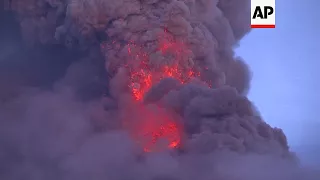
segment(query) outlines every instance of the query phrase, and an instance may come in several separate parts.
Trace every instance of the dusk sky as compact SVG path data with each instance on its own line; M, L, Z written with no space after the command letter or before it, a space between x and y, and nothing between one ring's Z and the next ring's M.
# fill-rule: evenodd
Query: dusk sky
M250 66L253 76L249 96L258 108L265 120L273 126L282 128L287 135L291 147L308 163L313 163L320 162L320 156L314 157L320 149L320 82L319 78L320 54L320 16L319 12L320 0L276 0L276 29L255 29L242 40L239 48L237 48L237 54L242 57Z

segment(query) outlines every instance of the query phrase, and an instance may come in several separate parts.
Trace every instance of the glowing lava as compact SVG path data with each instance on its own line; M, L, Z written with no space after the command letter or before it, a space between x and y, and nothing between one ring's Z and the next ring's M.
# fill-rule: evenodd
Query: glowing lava
M158 126L160 127L154 128L149 129L151 130L146 129L146 134L144 135L151 137L151 140L147 141L144 145L144 151L149 152L153 151L160 148L157 148L157 143L162 140L168 141L169 142L165 142L169 148L177 148L180 143L180 134L177 132L179 131L177 126L175 123L171 122L169 122L169 123Z
M182 84L188 82L191 78L200 76L199 72L195 71L194 66L192 63L192 54L191 52L181 40L181 42L175 39L165 31L162 35L164 37L158 37L157 42L152 43L157 47L152 47L153 51L144 46L140 46L132 42L127 44L127 58L122 65L128 70L129 76L129 87L134 98L138 102L140 102L153 85L157 83L162 79L167 77L171 77L179 80ZM126 117L124 128L128 130L132 136L143 148L147 152L161 150L164 143L166 148L177 148L181 143L181 132L182 132L174 118L171 117L162 113L155 114L147 110L143 106L140 110L140 103L138 103L139 108L135 110L140 123L135 122L128 125L129 120L131 121L135 121L133 117ZM112 42L111 46L117 43Z
M191 78L195 77L200 76L200 73L195 71L191 66L186 66L190 52L182 42L178 42L167 36L164 38L160 38L158 45L159 46L157 51L160 52L162 57L169 56L173 57L170 62L166 62L162 64L162 66L155 68L151 66L149 55L142 50L144 49L139 47L132 42L128 44L128 50L129 58L135 63L139 66L133 66L128 65L129 69L130 77L130 85L129 85L133 95L136 100L142 100L145 94L152 86L154 84L158 82L162 79L166 77L171 77L177 79L182 83L188 82Z
M155 106L150 109L143 106L134 107L134 113L129 115L130 117L126 117L127 121L129 118L132 120L127 122L126 127L125 127L129 132L135 141L140 144L145 152L151 152L160 151L164 150L168 148L171 149L176 148L180 145L181 141L181 126L177 122L175 118L159 108Z
M200 76L200 74L194 71L188 63L190 52L183 43L174 40L169 36L167 36L159 39L157 51L158 54L168 61L161 62L160 65L155 68L150 61L150 55L143 50L143 48L138 46L132 42L127 45L129 58L130 60L127 66L129 72L130 80L129 86L132 92L133 97L138 101L142 100L151 87L165 77L171 77L179 80L182 84L188 82L193 77ZM141 143L145 152L155 151L159 150L159 143L163 145L163 141L165 143L167 148L177 148L181 142L181 132L178 127L177 123L166 116L159 116L154 114L142 112L148 119L139 125L133 134L137 142ZM134 62L131 65L130 62Z

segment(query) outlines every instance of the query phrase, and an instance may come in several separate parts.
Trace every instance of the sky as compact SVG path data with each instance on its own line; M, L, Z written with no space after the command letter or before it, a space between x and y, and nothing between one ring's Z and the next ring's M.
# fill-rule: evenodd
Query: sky
M286 134L290 145L294 149L304 162L312 164L320 162L320 156L315 157L316 153L320 151L320 77L319 73L320 61L320 14L318 13L320 5L320 0L276 0L276 29L253 29L240 43L240 47L236 48L237 55L241 56L249 65L253 75L249 97L254 103L264 118L266 122L273 126L282 128Z

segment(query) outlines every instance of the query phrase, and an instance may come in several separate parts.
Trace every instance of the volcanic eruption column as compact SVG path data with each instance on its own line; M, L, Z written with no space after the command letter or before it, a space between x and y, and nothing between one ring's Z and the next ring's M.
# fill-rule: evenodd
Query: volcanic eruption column
M77 40L79 46L88 46L97 42L101 51L105 58L105 68L112 77L110 84L110 93L112 98L105 98L105 107L114 117L107 120L118 122L118 127L128 132L135 142L140 143L146 152L177 148L181 149L185 152L177 156L175 161L169 160L173 164L177 163L174 172L193 168L188 177L173 173L162 175L167 178L204 179L215 177L222 179L238 178L220 174L216 171L204 170L199 171L193 164L201 161L207 162L200 157L210 157L220 153L231 153L222 161L247 155L269 155L278 159L294 159L294 156L290 153L286 138L281 129L272 128L262 120L246 96L249 86L250 74L246 64L240 59L235 57L233 48L249 30L250 18L250 1L246 0L94 0L47 1L46 6L54 7L53 13L39 16L45 7L32 1L21 1L15 0L12 7L20 14L29 14L21 19L22 31L26 36L42 43L59 42L65 41L67 46L73 46L70 37ZM59 24L51 20L66 13L64 22ZM30 33L30 29L36 29L40 32L45 32L40 35ZM57 28L51 33L45 29L52 26ZM96 38L96 34L103 34L104 39ZM191 158L200 154L198 161ZM165 148L159 142L164 138ZM30 4L24 8L18 4ZM30 9L37 10L30 14ZM212 161L219 161L216 156ZM156 173L161 176L161 171ZM140 167L139 162L136 167Z
M77 40L80 45L84 46L94 42L99 43L101 51L105 55L106 68L109 74L114 77L111 81L111 95L120 102L127 93L131 94L133 101L137 101L134 106L139 106L141 113L135 115L149 114L141 117L124 117L120 114L127 114L132 107L120 108L117 120L139 139L147 137L145 144L154 144L160 137L166 137L170 147L178 147L183 137L187 137L184 146L188 142L205 135L210 146L202 145L212 149L223 148L245 152L245 151L264 152L276 150L280 154L287 153L288 149L285 135L278 129L272 129L257 116L252 106L245 96L249 85L250 75L246 64L240 59L234 57L233 47L249 30L249 1L203 0L120 0L116 1L100 0L72 0L67 2L63 1L13 1L11 6L20 16L22 31L28 42L34 42L49 43L63 39L68 47L73 45L70 36ZM145 112L154 109L167 109L167 117L159 118L159 112ZM62 7L67 7L64 23L57 24L57 19L64 12ZM105 34L103 40L94 38L95 33ZM50 12L46 9L48 5L54 8ZM140 119L138 123L129 119ZM58 27L51 33L52 27ZM150 103L153 108L148 108Z
M191 1L146 1L124 0L122 1L71 1L68 6L68 14L80 29L88 29L92 28L97 31L103 30L107 35L108 39L101 43L101 49L106 58L106 69L115 76L118 72L126 73L128 77L123 86L128 84L134 98L138 101L144 99L144 104L153 103L159 104L178 113L182 118L184 129L188 136L201 132L203 128L209 129L211 138L218 138L220 142L210 142L211 146L215 146L240 151L268 151L276 146L281 154L288 150L286 139L280 130L271 128L256 117L248 100L245 96L248 87L250 78L247 66L239 59L234 59L233 47L238 41L249 29L249 1L217 1L213 0ZM197 85L193 83L183 86L179 86L199 78L205 85ZM176 83L169 79L155 86L160 80L167 77L178 79ZM149 117L147 121L153 121Z

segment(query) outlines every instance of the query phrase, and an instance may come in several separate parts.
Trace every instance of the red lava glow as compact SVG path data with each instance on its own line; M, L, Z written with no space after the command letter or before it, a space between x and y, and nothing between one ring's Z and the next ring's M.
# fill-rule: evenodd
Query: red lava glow
M157 112L151 111L144 107L140 107L134 111L138 114L143 114L143 117L139 116L137 117L140 118L130 122L129 121L126 128L130 133L133 138L138 144L142 146L143 150L146 152L150 152L161 151L167 149L173 149L178 147L181 143L181 125L180 127L173 117L164 112Z
M128 54L133 63L127 65L130 75L130 82L129 86L132 92L133 97L138 101L143 100L145 93L149 91L153 84L158 82L165 77L171 77L179 80L182 84L188 82L193 77L199 76L201 75L188 66L186 67L188 56L190 52L182 42L178 42L167 36L159 39L158 46L159 46L157 51L160 52L160 56L164 57L169 56L171 57L170 62L166 63L158 68L152 68L150 62L150 58L148 54L144 52L142 48L133 43L128 43ZM181 135L177 123L171 120L167 117L160 118L153 115L153 117L148 117L148 120L141 124L134 136L138 142L142 143L145 152L149 152L158 150L157 144L161 139L167 141L166 147L170 149L177 148L181 142Z
M190 60L191 56L191 52L184 43L176 40L171 36L170 36L165 29L164 35L158 38L156 50L156 53L148 54L144 47L140 46L133 42L127 43L127 48L128 60L126 60L124 66L129 71L129 87L132 93L133 98L138 102L143 100L144 96L154 84L158 83L162 78L171 77L177 79L183 84L187 82L194 77L199 77L200 73L194 70L193 65ZM128 129L136 141L141 144L145 152L155 151L159 149L158 146L159 142L167 141L166 148L172 149L178 147L181 143L181 130L176 122L168 117L163 115L156 115L143 111L138 113L148 120L143 120L143 123L134 124L134 130L132 130L132 126L123 125ZM158 55L160 59L153 56ZM127 119L132 119L132 117L127 117Z
M193 77L200 76L200 73L198 73L191 68L186 66L188 55L190 52L182 42L178 42L174 40L168 36L160 38L158 45L158 50L164 57L169 55L173 57L173 60L162 66L153 69L150 64L150 56L146 53L139 47L133 43L128 43L128 51L129 57L134 63L138 63L138 68L136 65L133 69L132 66L128 65L130 74L130 85L129 85L133 95L136 100L142 100L145 94L152 86L154 84L158 82L162 79L166 77L171 77L177 79L182 83L186 83Z
M178 132L178 128L176 124L172 122L168 122L168 123L161 125L160 126L148 129L146 129L146 133L145 136L149 136L152 139L145 143L144 147L144 151L146 152L150 152L155 150L156 143L160 140L161 140L161 138L169 142L165 142L169 148L177 148L180 143L180 136Z

